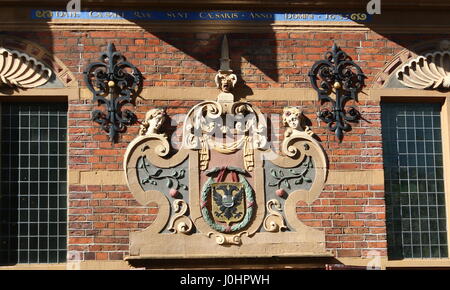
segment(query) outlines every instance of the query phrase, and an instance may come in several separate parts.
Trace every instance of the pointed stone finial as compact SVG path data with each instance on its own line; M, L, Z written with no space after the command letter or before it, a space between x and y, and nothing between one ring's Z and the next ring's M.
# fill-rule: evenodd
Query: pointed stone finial
M229 52L227 36L225 34L222 41L221 51L220 66L219 72L224 74L228 73L228 74L233 72L230 67L230 63Z
M230 62L229 53L228 42L226 34L223 39L221 49L220 68L218 72L215 77L215 82L218 88L221 92L218 97L218 101L225 103L230 103L234 102L234 96L232 92L237 81L237 77L234 73L233 75L233 71L230 67Z

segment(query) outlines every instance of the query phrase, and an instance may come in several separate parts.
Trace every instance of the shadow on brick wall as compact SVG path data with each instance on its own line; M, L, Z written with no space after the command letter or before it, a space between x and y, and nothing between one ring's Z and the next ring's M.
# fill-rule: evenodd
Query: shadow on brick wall
M2 169L0 175L0 266L8 266L20 263L35 263L60 262L65 261L65 253L62 260L48 260L47 252L43 258L42 250L45 252L49 245L49 237L38 239L38 233L47 237L50 224L48 218L50 217L48 208L46 213L37 210L38 200L42 200L42 196L33 195L31 198L28 194L29 188L24 188L31 185L26 183L28 179L28 169L19 169L25 159L20 159L19 145L24 142L19 141L23 136L19 136L19 130L14 130L19 123L19 113L9 109L7 105L3 104L0 109L1 128L0 137L2 144L0 152ZM28 54L52 68L52 64L43 59L38 59L38 56L53 55L54 42L52 33L45 24L41 24L42 31L34 32L8 30L0 29L0 47ZM0 82L0 93L7 96L25 90L5 85ZM53 236L51 243L58 243L58 238ZM15 98L12 102L20 102L21 98ZM27 103L21 103L18 107L27 106ZM20 165L18 160L23 161ZM64 228L64 236L66 235Z

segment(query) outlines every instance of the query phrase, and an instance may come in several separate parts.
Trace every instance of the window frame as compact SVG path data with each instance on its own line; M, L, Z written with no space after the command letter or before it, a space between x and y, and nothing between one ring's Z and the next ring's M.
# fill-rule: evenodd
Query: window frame
M36 88L28 91L15 91L11 94L5 94L0 91L0 109L2 103L9 102L53 102L65 102L68 108L67 115L67 131L69 126L69 109L71 100L80 100L80 92L78 88L44 88L42 89ZM46 263L19 263L8 265L0 265L0 270L9 269L14 269L18 270L25 269L46 270L55 269L66 269L68 264L67 262L53 263L52 262ZM66 229L66 250L68 253L69 237L69 188L70 184L69 153L69 145L68 132L67 132L66 153L67 151L66 166L66 201L67 205L66 214L66 220L67 224Z
M443 169L446 211L448 252L449 257L445 258L405 258L401 260L390 260L387 256L385 259L385 268L412 267L450 267L450 180L450 92L442 92L435 90L419 90L406 88L404 89L394 89L382 88L380 89L373 89L369 91L370 99L378 101L381 109L381 102L405 102L409 103L416 102L438 102L442 104L440 116L441 120L441 128L443 159ZM387 227L386 232L387 235Z

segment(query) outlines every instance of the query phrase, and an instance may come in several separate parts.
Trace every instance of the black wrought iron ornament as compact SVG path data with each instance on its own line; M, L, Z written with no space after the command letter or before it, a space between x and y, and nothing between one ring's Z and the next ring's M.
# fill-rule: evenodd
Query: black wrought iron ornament
M126 131L126 126L135 123L137 119L134 113L127 109L121 108L125 105L131 103L141 84L141 75L136 67L127 61L125 57L120 53L116 51L114 44L108 44L107 52L101 54L100 61L89 64L84 72L86 85L93 94L93 101L98 103L99 106L104 106L106 110L94 110L92 113L92 120L100 124L109 135L110 142L117 142L117 133Z
M332 106L332 110L324 107L318 114L319 118L323 121L327 123L330 130L335 132L339 142L342 142L344 131L348 131L352 129L348 122L357 122L360 118L360 114L355 107L345 108L346 104L349 100L353 100L358 101L358 94L364 85L364 81L365 77L360 67L352 61L348 55L344 52L334 43L331 51L325 53L325 59L316 62L312 67L309 73L310 80L313 87L318 93L318 97L322 104L330 102ZM335 100L329 95L335 94Z

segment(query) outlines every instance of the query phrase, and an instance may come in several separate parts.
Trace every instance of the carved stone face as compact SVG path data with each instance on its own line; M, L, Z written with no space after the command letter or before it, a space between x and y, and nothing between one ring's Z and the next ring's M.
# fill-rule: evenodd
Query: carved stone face
M237 80L236 75L232 74L223 74L219 73L216 77L216 83L219 89L222 91L226 93L230 93L232 91Z
M229 81L226 77L221 79L221 87L222 91L226 92L230 92L231 91L231 87L232 85L230 79Z
M146 115L146 121L148 124L148 133L157 133L158 131L161 127L164 121L165 117L165 112L164 110L160 108L156 108L149 111Z
M301 126L302 112L299 108L295 107L285 107L283 111L283 121L284 125L289 127L293 129L302 130Z

